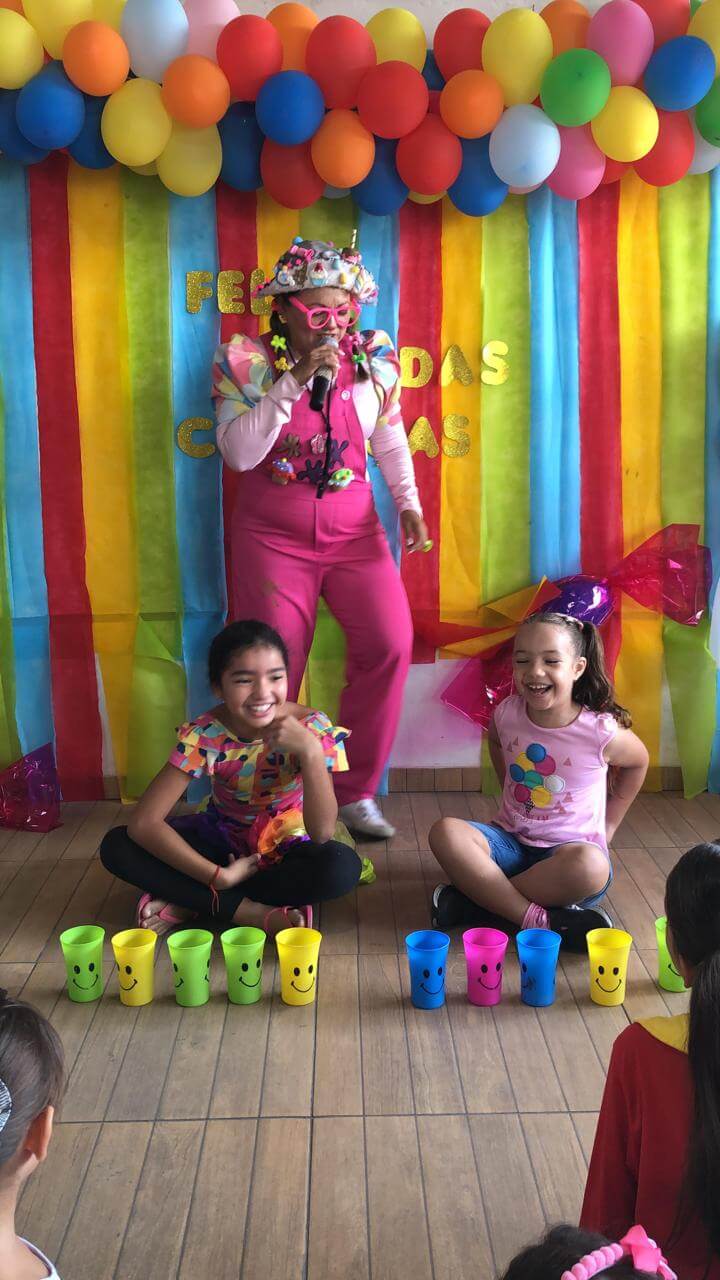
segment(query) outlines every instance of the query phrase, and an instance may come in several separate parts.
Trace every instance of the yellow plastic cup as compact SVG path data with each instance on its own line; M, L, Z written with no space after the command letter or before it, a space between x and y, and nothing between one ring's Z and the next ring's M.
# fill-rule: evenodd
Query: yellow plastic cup
M616 1006L624 1003L628 961L633 940L631 935L623 930L612 928L600 928L587 933L590 973L590 997L596 1004L604 1006Z
M152 1001L154 992L154 953L158 935L152 930L135 928L123 931L113 936L112 943L117 967L121 1002L125 1005L133 1007L144 1005Z
M313 1002L315 998L317 979L318 957L322 934L314 929L302 927L292 927L281 931L275 936L279 960L281 979L281 998L286 1004L294 1006L307 1005Z

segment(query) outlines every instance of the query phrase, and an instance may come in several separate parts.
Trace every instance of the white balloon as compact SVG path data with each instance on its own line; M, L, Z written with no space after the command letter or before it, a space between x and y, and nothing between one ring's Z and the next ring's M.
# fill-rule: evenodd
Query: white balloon
M695 149L693 159L688 170L689 174L703 174L715 168L720 162L720 149L709 142L700 134L693 115L692 126L695 142Z
M552 172L558 163L561 147L561 138L558 128L541 109L529 104L519 104L508 107L490 136L489 151L490 163L498 177L512 187L527 188L543 182Z
M127 0L121 19L121 33L129 51L131 68L137 77L148 79L160 83L169 64L186 52L189 34L188 19L180 0Z
M547 790L554 794L560 794L565 788L565 781L558 775L554 774L544 778L544 785Z

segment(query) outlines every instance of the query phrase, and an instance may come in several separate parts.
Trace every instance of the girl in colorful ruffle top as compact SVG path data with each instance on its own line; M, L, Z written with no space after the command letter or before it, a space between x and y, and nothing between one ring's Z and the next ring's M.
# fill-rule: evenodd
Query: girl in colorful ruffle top
M399 364L390 339L381 331L353 332L362 304L376 300L377 288L357 253L324 242L296 240L275 266L273 275L257 292L274 298L270 333L256 340L238 334L217 351L213 375L218 447L227 465L240 474L232 514L231 615L255 616L282 631L290 649L289 695L297 696L312 641L318 604L321 596L344 630L347 643L347 681L340 704L340 719L353 728L349 772L335 780L341 819L358 832L383 838L392 834L374 799L396 732L411 652L412 628L407 598L374 506L367 468L368 445L395 500L407 549L414 552L428 543L399 405ZM321 409L314 409L309 388L319 370L329 371L333 382Z
M352 847L333 840L338 810L329 774L348 770L345 747L348 731L332 725L326 715L287 702L289 658L285 643L273 629L258 621L229 624L212 642L209 655L209 680L220 704L182 726L168 762L152 782L125 827L114 828L102 841L100 856L108 871L143 890L138 906L138 924L161 933L199 914L215 915L222 924L257 925L272 933L286 924L312 924L312 903L342 896L356 886L362 866ZM204 811L177 817L170 816L192 778L209 777L212 796Z

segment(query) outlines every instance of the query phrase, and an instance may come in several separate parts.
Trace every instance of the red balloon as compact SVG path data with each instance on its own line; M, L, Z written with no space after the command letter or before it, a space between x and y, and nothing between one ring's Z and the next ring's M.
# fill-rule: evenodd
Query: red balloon
M271 197L286 208L299 209L307 207L322 197L326 185L318 175L312 163L310 142L292 146L284 146L266 138L263 145L260 164L263 183Z
M654 45L655 49L669 40L686 34L691 15L690 4L689 0L637 0L638 4L644 9L651 21L654 29L655 39Z
M606 157L605 171L602 179L600 185L609 185L619 180L630 167L628 162L617 161Z
M670 112L659 110L659 131L657 141L649 153L635 162L635 169L640 178L648 184L659 187L676 183L685 176L693 159L695 146L692 126L689 116L684 112Z
M387 139L400 138L410 133L420 125L428 111L429 101L428 86L421 73L406 62L388 61L375 66L364 75L357 96L358 112L365 127L378 136Z
M428 111L432 114L440 116L440 104L441 90L429 90L429 102Z
M460 141L447 127L439 116L428 114L420 126L399 141L396 154L396 166L402 181L414 192L424 195L433 195L444 192L457 178L461 168L463 151Z
M236 101L254 101L265 80L281 70L283 58L283 48L281 39L276 29L267 19L252 15L242 15L232 21L221 31L217 46L217 62L230 84L232 98Z
M481 11L469 8L461 8L451 12L443 18L436 29L433 46L433 51L438 68L446 80L463 70L482 68L481 50L485 34L490 24L490 19Z
M306 48L306 72L316 80L322 91L328 108L354 108L357 103L358 89L365 74L376 65L377 57L374 42L365 27L351 17L334 16L321 20L310 34Z

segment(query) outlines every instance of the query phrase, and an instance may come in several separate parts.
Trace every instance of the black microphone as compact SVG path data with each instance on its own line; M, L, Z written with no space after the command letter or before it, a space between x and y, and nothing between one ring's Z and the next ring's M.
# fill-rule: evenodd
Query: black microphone
M324 407L326 398L334 377L334 371L326 365L318 369L314 377L310 401L310 408L315 411L322 411ZM329 337L323 340L323 345L338 348L339 344L336 338Z

